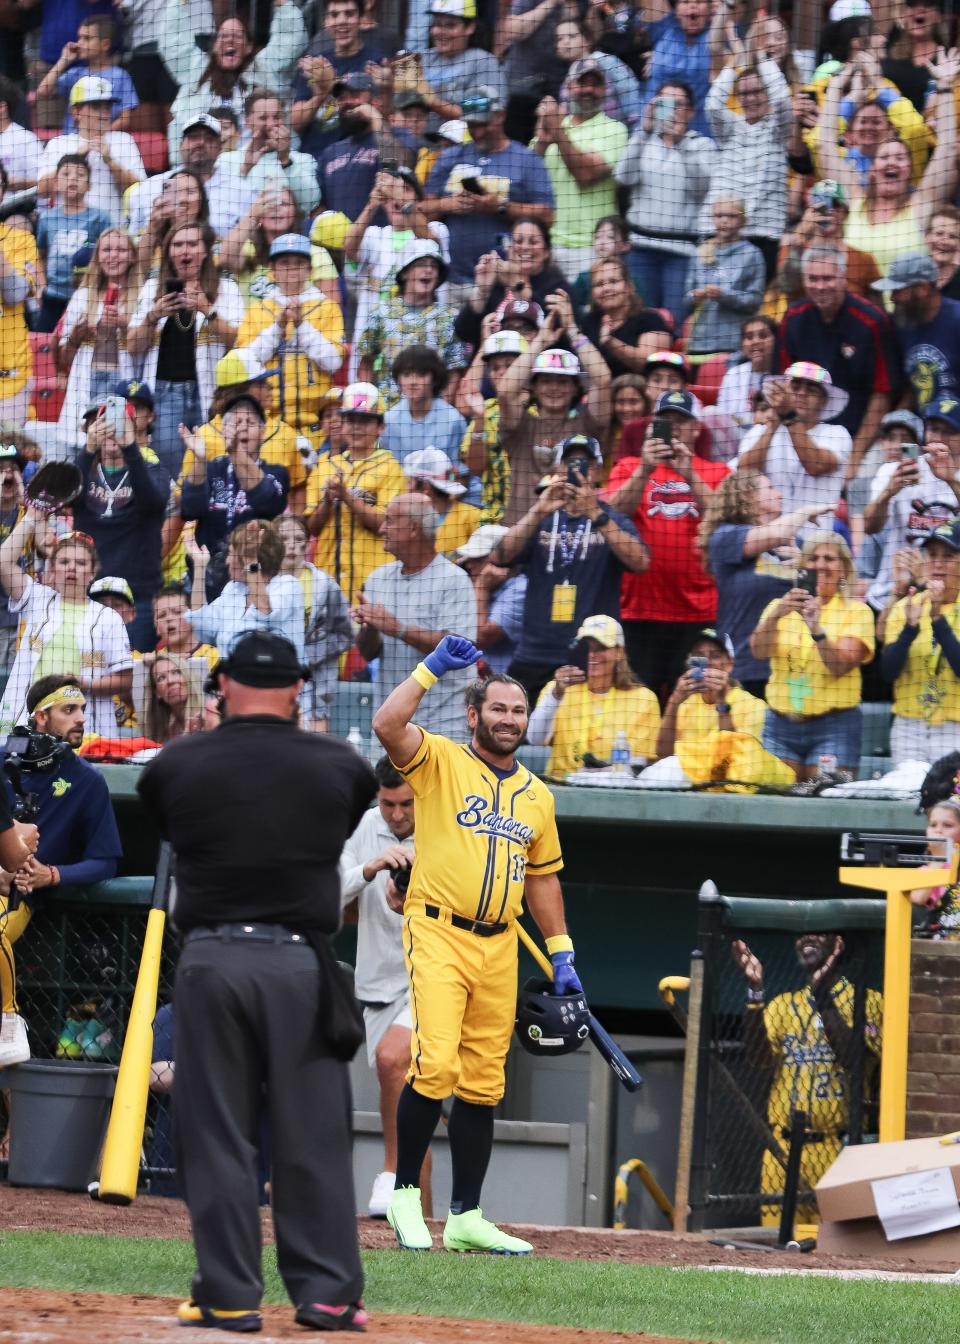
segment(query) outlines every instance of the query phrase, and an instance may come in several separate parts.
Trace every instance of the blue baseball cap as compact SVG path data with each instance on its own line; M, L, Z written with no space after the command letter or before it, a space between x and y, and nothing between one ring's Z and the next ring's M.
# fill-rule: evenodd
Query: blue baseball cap
M122 397L129 402L137 402L153 410L155 405L153 391L148 384L135 380L124 380L117 383L113 389L113 394Z
M925 547L934 542L941 542L956 552L960 552L960 518L955 518L941 523L921 541L921 546Z
M309 261L311 257L311 244L309 238L302 234L296 233L287 233L276 238L269 247L269 259L271 260L283 255L295 255L305 258Z
M955 430L960 431L960 399L948 394L941 394L930 402L924 410L924 419L928 422L932 420L939 420L948 424Z
M698 401L695 396L687 390L681 390L677 389L664 392L659 396L655 408L655 414L661 414L668 411L673 411L695 420L701 420Z

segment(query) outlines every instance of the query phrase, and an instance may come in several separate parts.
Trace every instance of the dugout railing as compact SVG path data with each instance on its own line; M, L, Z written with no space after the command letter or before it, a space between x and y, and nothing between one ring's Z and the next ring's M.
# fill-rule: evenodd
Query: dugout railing
M694 958L702 961L702 992L697 1020L684 1023L696 1082L687 1099L691 1137L688 1166L681 1179L687 1187L688 1229L733 1228L780 1224L793 1123L798 1111L805 1117L796 1209L799 1224L816 1219L813 1187L843 1145L871 1141L876 1133L882 1042L880 1011L882 1005L884 902L875 899L787 900L724 896L708 881L699 892L699 938ZM831 1043L800 957L814 950L803 938L822 933L843 940L832 995L839 1015L849 1030ZM733 944L744 944L762 965L764 1003L748 1002L749 982L742 967L744 952Z

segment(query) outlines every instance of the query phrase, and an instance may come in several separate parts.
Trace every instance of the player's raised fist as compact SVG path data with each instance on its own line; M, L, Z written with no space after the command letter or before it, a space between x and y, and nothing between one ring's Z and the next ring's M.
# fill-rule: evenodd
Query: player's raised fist
M459 636L447 635L438 644L434 651L424 659L424 666L438 678L450 671L470 667L480 659L481 653L470 640Z

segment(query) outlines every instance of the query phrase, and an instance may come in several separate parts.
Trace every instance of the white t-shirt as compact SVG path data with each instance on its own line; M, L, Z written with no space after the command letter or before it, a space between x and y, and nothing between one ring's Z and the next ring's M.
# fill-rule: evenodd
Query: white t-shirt
M391 910L386 901L387 871L380 871L369 884L363 879L362 868L390 846L400 844L413 849L413 835L401 842L396 839L383 819L378 807L374 805L364 816L343 849L340 865L342 907L357 897L359 911L356 956L355 991L360 1001L392 1003L408 990L408 982L402 943L403 916Z
M38 137L18 123L11 122L7 129L0 133L0 160L11 182L21 182L26 181L32 184L38 182L40 158L42 147Z
M64 156L72 154L86 154L91 168L90 184L87 196L87 203L109 214L115 222L120 222L123 213L121 194L99 151L92 149L84 138L76 132L55 137L46 144L40 159L39 178L54 177L59 160ZM139 182L147 177L139 150L132 136L124 132L110 131L104 137L112 159L121 167L134 174Z
M934 475L924 455L918 459L918 482L902 489L888 502L886 523L879 534L882 556L879 571L866 595L867 602L877 610L882 610L891 595L893 558L897 550L916 546L942 522L955 516L960 510L956 495L949 485ZM898 462L885 462L879 468L871 486L870 501L876 501L887 486L897 466Z
M820 422L809 430L809 435L816 445L834 454L838 465L831 472L818 476L809 475L799 460L787 427L779 426L773 436L767 452L765 464L759 469L782 494L782 512L787 513L808 505L822 504L825 513L838 505L843 484L844 470L852 448L851 436L844 427ZM747 432L739 448L738 462L756 444L764 431L764 426L756 425Z

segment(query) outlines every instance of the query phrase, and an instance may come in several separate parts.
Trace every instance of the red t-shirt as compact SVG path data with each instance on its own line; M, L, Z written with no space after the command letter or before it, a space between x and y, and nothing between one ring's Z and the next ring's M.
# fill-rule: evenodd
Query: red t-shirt
M621 612L622 619L682 622L709 622L716 619L717 595L714 579L705 571L696 541L701 518L701 510L686 480L671 468L661 465L650 476L633 520L650 552L650 565L644 574L625 574L622 581ZM624 484L641 464L640 456L626 456L613 466L604 494L609 497ZM727 465L693 456L693 468L697 476L712 490L730 473Z

